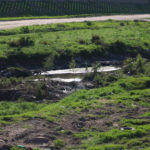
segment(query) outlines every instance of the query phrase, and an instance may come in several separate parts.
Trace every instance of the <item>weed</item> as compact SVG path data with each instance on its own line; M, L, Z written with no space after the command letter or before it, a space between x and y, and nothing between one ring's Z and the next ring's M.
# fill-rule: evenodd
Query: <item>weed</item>
M63 148L66 144L65 144L64 140L59 139L55 139L57 140L54 140L54 146L59 148Z

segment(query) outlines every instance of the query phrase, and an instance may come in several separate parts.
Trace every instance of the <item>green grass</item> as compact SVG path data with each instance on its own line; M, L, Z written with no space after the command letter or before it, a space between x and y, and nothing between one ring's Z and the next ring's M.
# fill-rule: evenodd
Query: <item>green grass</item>
M129 131L122 131L117 129L113 129L106 132L96 132L94 133L91 131L94 134L88 138L90 139L84 140L82 147L87 147L87 149L90 149L98 147L104 144L105 145L104 147L108 144L108 147L112 147L112 150L114 146L119 147L120 147L124 149L127 149L127 144L122 142L126 139L126 142L131 142L132 139L132 143L139 140L135 140L136 137L136 139L144 137L147 135L149 135L150 125L146 125L148 126L137 126L137 128L133 131L127 130ZM110 145L109 144L113 143L114 144ZM95 146L98 145L100 145L99 146ZM103 147L104 146L100 147L103 148ZM83 133L78 133L81 134Z
M18 17L4 17L0 18L0 21L6 21L19 20L23 20L36 19L49 19L62 18L67 18L78 17L74 15L68 15L70 16L66 15L64 16L32 16Z
M108 14L106 13L99 13L101 14L98 13L96 14L85 14L71 15L56 16L29 16L15 17L2 17L1 16L0 21L7 21L18 20L22 20L37 19L52 19L67 18L72 18L87 17L102 16L107 16ZM111 13L111 14L108 15L117 15L119 14L117 13ZM120 16L121 14L124 15L124 13L119 13Z
M96 89L88 90L80 90L75 92L69 96L56 103L50 104L38 104L27 102L0 102L0 123L4 124L11 123L22 120L37 118L45 119L51 122L61 122L61 118L65 117L67 115L73 115L77 114L81 115L84 110L97 110L101 111L104 116L101 118L105 117L109 119L109 111L108 110L114 107L120 104L124 105L126 107L120 109L116 107L118 110L118 115L124 112L128 113L128 111L136 108L147 108L149 111L150 105L142 105L147 103L149 103L150 94L150 86L149 88L150 77L126 77L128 78L121 79L116 82L111 84L108 86ZM127 119L126 117L122 117L122 119L118 124L123 127L127 127L126 126L134 128L134 130L125 130L123 131L118 128L114 127L110 125L108 130L102 132L93 128L84 128L79 132L73 133L74 137L80 139L81 144L77 146L77 149L98 150L123 150L132 149L130 150L144 149L150 147L149 141L150 135L150 120L147 118L150 116L145 113L145 115L141 114L137 114L137 118L138 117L142 116L146 118L142 119ZM62 140L57 139L54 143L58 146L66 146ZM88 115L88 117L99 117L92 115ZM109 109L105 111L105 107L107 108L109 105Z
M124 150L124 147L121 145L119 145L115 144L117 145L113 144L105 144L107 145L96 146L87 148L87 150Z
M111 54L118 55L123 53L128 54L135 57L137 53L146 54L147 56L147 50L150 49L150 36L149 32L150 22L124 22L124 25L122 26L120 21L105 21L103 22L94 22L72 23L58 24L38 26L34 26L18 28L17 29L0 31L0 59L2 62L5 61L9 64L17 63L20 64L25 65L24 62L28 62L28 66L35 64L40 64L41 66L44 62L46 57L53 54L55 56L55 60L57 59L56 63L59 63L65 60L68 64L72 56L73 57L77 57L79 56L87 59L92 57L90 56L101 58L108 58ZM19 41L22 37L29 37L34 43L34 45L28 46L21 46L17 45L12 47L8 45L11 42L15 42ZM102 44L91 43L91 39L93 35L99 35ZM120 43L115 42L119 39ZM83 41L83 44L79 43Z
M0 102L0 123L6 124L14 121L16 120L13 120L12 116L14 116L14 117L22 114L32 112L36 112L43 108L43 107L47 105L45 104L38 104L31 102L12 102L2 101L4 102Z
M95 16L108 15L106 14L81 14L79 15L70 15L56 16L29 16L15 17L2 17L1 16L0 21L8 21L17 20L21 20L36 19L51 19L66 18L71 18L84 17Z
M114 104L121 103L125 104L131 108L133 103L134 104L141 106L141 101L145 102L146 104L147 98L149 98L150 97L149 93L150 89L147 85L148 82L149 84L150 78L148 77L141 77L135 78L131 77L126 79L122 79L106 87L96 89L88 90L81 90L77 91L59 102L52 104L46 105L42 105L40 104L38 105L31 103L24 102L26 103L1 102L0 106L2 107L0 112L1 116L5 116L9 115L13 117L13 115L20 116L28 116L29 114L29 117L33 115L33 117L38 115L41 114L40 117L47 118L52 117L53 118L69 113L69 110L72 110L76 112L81 112L82 110L95 108L99 108L103 105L102 104L100 99L104 99L104 98L108 99L107 102L114 103ZM126 90L122 84L123 83L129 85L133 84L132 88L130 90ZM142 90L140 85L139 89L138 90L139 82L142 82ZM135 100L136 95L139 99L140 100ZM26 110L32 112L26 112ZM16 108L15 110L13 109Z

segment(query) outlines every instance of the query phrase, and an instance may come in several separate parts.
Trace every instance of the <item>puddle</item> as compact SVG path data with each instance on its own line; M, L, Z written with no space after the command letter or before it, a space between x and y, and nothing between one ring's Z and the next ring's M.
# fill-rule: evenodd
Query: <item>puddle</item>
M88 73L93 72L92 67L88 67L90 68L80 68L68 69L58 70L54 70L43 72L42 71L41 75L45 75L49 76L54 75L65 75L74 74L72 75L79 74L84 74ZM122 68L110 66L106 66L104 67L100 67L102 68L98 69L98 72L106 72L115 71L120 69Z
M74 82L81 82L85 74L93 72L92 67L87 67L89 68L82 68L66 69L58 70L54 70L43 72L40 74L44 76L48 76L48 77L44 79L47 80L51 80L56 81L69 83ZM108 72L120 70L122 68L111 66L106 66L104 67L100 67L102 68L98 69L98 72ZM37 81L40 79L36 79L33 81Z
M72 82L81 82L83 80L80 78L71 78L67 79L61 78L51 78L51 80L56 81L65 82L69 82L67 83Z

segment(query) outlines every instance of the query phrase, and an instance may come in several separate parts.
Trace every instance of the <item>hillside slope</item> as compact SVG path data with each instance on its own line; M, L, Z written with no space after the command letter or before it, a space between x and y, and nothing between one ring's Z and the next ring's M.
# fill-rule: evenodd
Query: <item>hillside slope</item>
M56 103L50 104L36 104L33 102L17 102L0 102L0 124L1 122L0 131L0 139L7 145L15 146L16 145L22 145L26 147L39 148L40 150L49 149L64 150L62 149L71 150L73 149L78 150L140 150L149 150L150 146L150 81L150 77L140 77L136 78L132 77L128 77L128 78L120 80L106 87L89 90L82 90L78 91ZM13 123L13 125L5 125L8 123ZM25 150L20 148L12 150Z

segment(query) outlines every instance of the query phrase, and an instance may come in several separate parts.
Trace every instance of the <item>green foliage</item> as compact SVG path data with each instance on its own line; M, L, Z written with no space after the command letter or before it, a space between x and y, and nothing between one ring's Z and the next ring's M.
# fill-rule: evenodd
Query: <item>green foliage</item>
M9 150L27 150L24 148L22 148L18 146L14 146ZM32 150L39 150L41 149L35 148Z
M121 55L123 58L127 56L135 56L139 53L146 56L149 54L147 50L150 49L149 41L150 37L148 33L149 29L149 22L140 22L140 26L135 26L134 22L130 22L130 24L126 27L122 28L119 21L107 21L103 22L93 22L89 27L85 22L81 23L66 23L57 25L55 24L39 26L30 26L26 29L18 28L11 30L0 31L1 38L0 43L0 58L3 58L3 65L8 63L12 65L15 64L30 66L35 64L41 66L45 63L45 68L52 68L50 64L69 64L71 58L74 58L76 60L80 57L86 60L94 58L99 59L110 58L115 55ZM29 30L29 33L24 33L24 30ZM22 35L19 34L22 33Z
M9 150L25 150L25 148L21 148L16 146L14 147L13 147Z
M17 40L8 42L8 45L11 47L18 47L19 48L24 47L33 46L34 45L34 41L29 37L21 37Z
M108 145L95 146L87 148L87 150L125 150L125 147L121 145L113 144L106 144Z
M74 59L72 59L69 65L70 70L71 69L76 68L76 63Z
M37 105L36 103L30 102L8 102L2 101L4 102L0 102L0 116L14 115L17 114L25 113L31 111L36 111L40 110L44 105L45 107L45 104L41 104Z
M21 33L29 33L29 29L27 25L26 27L22 27L20 30Z
M49 70L53 69L54 65L54 55L50 55L46 60L44 63L44 68L43 66L44 70Z
M19 84L22 83L22 78L18 78L12 77L8 78L4 77L2 78L1 76L0 81L0 89L9 88L10 88Z
M123 72L126 73L131 74L129 75L134 75L146 73L147 71L146 72L147 68L145 67L146 63L146 60L143 58L142 58L140 54L138 54L135 61L131 58L126 59L124 62Z
M140 125L149 124L150 122L146 120L142 119L124 119L120 122L125 126L138 125Z
M123 131L115 129L111 130L107 132L103 133L100 133L98 136L94 137L97 144L103 143L107 143L117 140L122 140L120 139L127 137L125 138L131 139L129 138L141 137L146 135L146 131L144 130L138 129L140 130L130 131Z
M100 88L88 90L80 90L73 93L69 96L56 103L50 104L41 104L22 102L18 103L14 102L0 102L0 123L9 123L13 121L38 117L48 120L50 122L61 121L61 117L63 117L71 112L76 115L81 115L85 110L89 110L91 114L91 112L96 109L101 112L102 115L108 119L110 119L106 117L105 109L104 111L103 108L111 106L116 106L121 104L126 108L121 108L122 112L125 111L134 109L133 103L137 108L142 108L141 102L146 102L150 97L150 88L148 83L150 82L150 77L126 77L128 78L118 80L118 81L113 83L108 86ZM93 128L85 129L77 133L73 133L74 137L80 139L81 143L78 148L89 149L100 149L104 150L127 149L133 148L133 150L136 150L136 148L145 148L150 146L148 138L149 140L150 123L148 119L138 119L122 119L119 125L124 127L125 126L133 127L135 130L125 130L123 131L118 128L111 127L106 131L102 132L98 130L93 130ZM66 145L65 141L59 139L54 140L54 145L58 148L62 148ZM147 114L143 114L143 116L149 116L148 112ZM106 99L106 105L102 102ZM146 105L148 106L143 106L148 109L150 106ZM94 114L96 118L100 115ZM117 113L123 115L118 110ZM141 143L146 143L140 145L140 140L142 141ZM88 117L93 117L92 115L88 115ZM62 130L60 133L65 134ZM39 89L43 87L41 85ZM134 100L138 98L138 101Z
M135 64L135 68L137 73L144 73L145 71L144 64L145 66L146 60L142 58L140 54L138 54L136 58Z
M126 79L122 79L118 82L120 86L121 87L127 90L143 89L150 88L150 83L149 85L150 81L150 78L148 77L138 78L130 77L129 79L128 77L128 82L125 82Z
M54 140L54 146L59 148L63 148L65 145L65 144L64 140L59 139L55 139L57 140Z
M143 150L150 150L150 147L146 147L148 148L144 148Z
M134 72L134 68L133 59L131 58L126 59L123 63L124 64L123 69L124 74L125 73L129 73L133 74Z
M114 42L109 45L108 48L113 54L118 54L116 55L121 54L125 54L127 51L127 49L130 49L130 46L129 46L125 43L122 41L118 40Z
M36 97L39 99L43 98L47 98L46 97L48 93L48 89L46 84L43 80L43 82L40 82L36 84L34 89Z
M91 42L97 45L102 44L103 44L103 42L102 38L98 35L93 35L91 39Z
M110 73L98 72L98 68L94 65L93 66L93 71L95 72L91 73L88 73L85 75L83 80L85 81L89 81L93 82L95 87L106 86L112 83L113 82L114 82L121 78L123 76L122 73L121 75L119 71L115 73Z
M85 21L88 26L91 26L92 24L92 22L90 21Z

